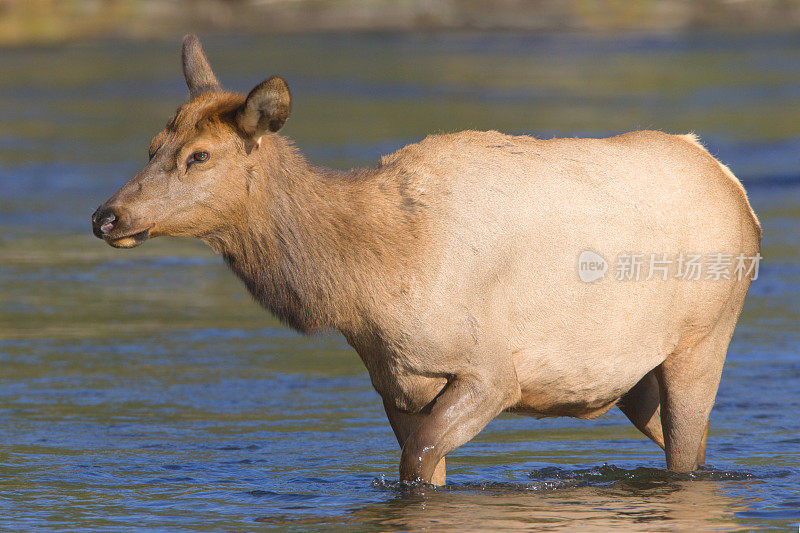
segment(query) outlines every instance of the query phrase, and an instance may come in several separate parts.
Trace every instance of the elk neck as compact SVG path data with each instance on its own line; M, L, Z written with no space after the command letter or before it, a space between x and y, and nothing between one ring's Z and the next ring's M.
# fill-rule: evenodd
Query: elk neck
M241 217L236 217L227 227L203 239L224 256L226 262L244 283L255 299L285 323L303 333L333 328L346 333L370 327L372 315L406 290L411 276L419 272L419 261L422 256L429 209L417 175L392 164L371 169L342 172L312 166L291 143L278 135L268 135L248 169L248 194Z

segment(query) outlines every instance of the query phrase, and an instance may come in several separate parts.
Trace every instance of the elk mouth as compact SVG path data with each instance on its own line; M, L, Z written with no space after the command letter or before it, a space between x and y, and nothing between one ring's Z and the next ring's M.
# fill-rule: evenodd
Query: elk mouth
M117 248L132 248L141 244L149 238L150 227L145 230L120 236L105 235L103 238L110 246Z

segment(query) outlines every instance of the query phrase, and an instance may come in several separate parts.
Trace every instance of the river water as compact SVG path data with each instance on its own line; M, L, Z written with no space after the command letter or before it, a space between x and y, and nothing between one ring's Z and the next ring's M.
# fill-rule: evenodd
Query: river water
M764 226L763 262L735 334L711 422L707 470L686 477L667 473L661 451L639 434L616 409L596 421L500 416L473 441L448 457L448 487L410 491L397 483L398 448L358 357L338 335L301 338L257 307L215 254L197 242L157 239L129 252L111 249L90 235L89 214L145 162L148 142L186 96L180 73L177 39L151 42L96 41L53 47L0 50L0 530L287 530L438 531L594 529L599 530L796 530L800 512L800 34L778 34L599 37L454 34L448 35L356 35L265 37L213 36L204 43L220 79L230 88L246 91L271 73L285 76L293 90L294 113L285 130L314 162L341 168L374 163L379 156L433 132L475 128L548 136L600 136L640 128L699 133L711 151L741 177Z

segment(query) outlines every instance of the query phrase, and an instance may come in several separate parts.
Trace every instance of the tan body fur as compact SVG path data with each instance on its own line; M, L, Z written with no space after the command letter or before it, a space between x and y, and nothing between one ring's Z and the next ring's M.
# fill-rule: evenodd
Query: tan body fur
M117 247L135 245L151 235L197 236L219 251L257 300L288 324L305 333L328 328L340 331L362 358L402 446L401 478L444 483L444 455L466 442L503 410L539 416L595 417L617 403L634 424L666 450L668 468L691 471L704 458L706 428L728 344L751 279L616 281L613 272L591 284L579 280L576 261L583 250L593 250L611 263L622 253L757 255L761 230L739 182L692 137L645 131L604 139L542 139L473 131L433 136L383 158L378 168L338 173L311 166L285 139L264 128L280 127L288 114L289 98L277 81L248 99L215 88L213 74L201 70L201 88L153 142L151 164L95 213L95 232ZM197 145L212 154L206 163L181 166ZM112 230L99 229L110 211L115 217Z

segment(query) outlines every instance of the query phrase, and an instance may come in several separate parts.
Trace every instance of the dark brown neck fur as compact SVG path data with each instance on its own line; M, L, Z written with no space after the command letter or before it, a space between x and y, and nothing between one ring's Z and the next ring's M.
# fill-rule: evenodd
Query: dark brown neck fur
M250 196L241 218L217 234L207 236L206 241L222 253L227 263L243 281L256 300L293 328L305 332L329 328L353 332L368 325L370 310L401 292L419 259L427 211L424 196L414 175L391 165L363 171L339 172L313 167L283 138L272 134L265 139L251 168Z

